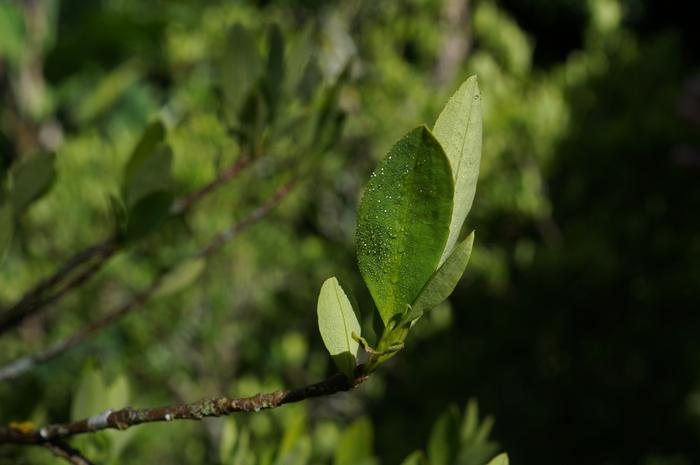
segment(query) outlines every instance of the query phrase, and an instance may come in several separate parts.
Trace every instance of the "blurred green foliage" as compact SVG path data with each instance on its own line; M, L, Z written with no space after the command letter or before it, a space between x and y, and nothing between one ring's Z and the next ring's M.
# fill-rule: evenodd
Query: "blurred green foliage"
M484 463L499 451L489 434L508 451L513 463L691 464L700 461L697 397L700 390L700 247L699 230L700 107L696 29L681 6L664 8L652 0L475 1L401 0L393 2L276 1L270 2L101 0L17 1L0 2L0 308L6 308L76 252L116 233L131 213L125 171L146 126L160 120L172 158L163 187L174 199L203 186L245 154L258 157L248 170L184 214L171 215L141 235L81 289L0 339L2 365L70 334L149 285L158 272L188 260L213 237L265 201L280 184L297 175L304 181L279 207L208 260L203 271L182 270L181 282L83 345L17 379L0 383L0 421L55 422L108 407L161 405L218 394L241 396L318 380L333 369L316 329L314 305L320 283L335 273L368 309L355 259L353 230L360 192L376 162L399 136L422 121L434 121L442 105L468 75L477 74L483 98L484 147L476 199L466 230L478 230L469 271L452 298L422 319L400 357L355 392L269 411L195 423L177 422L137 427L128 437L114 431L75 442L101 462L270 463ZM0 463L54 463L46 450L4 447ZM497 419L479 422L472 403L464 415L447 405L473 397ZM155 210L170 212L169 200Z

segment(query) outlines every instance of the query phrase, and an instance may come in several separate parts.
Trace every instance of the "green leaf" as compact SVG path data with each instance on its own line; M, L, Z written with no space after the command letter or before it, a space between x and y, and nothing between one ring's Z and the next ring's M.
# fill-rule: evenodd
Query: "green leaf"
M350 302L335 276L331 277L323 283L319 296L317 308L319 329L323 340L326 347L340 371L348 377L352 377L352 373L356 365L356 360L359 344L352 337L353 332L359 336L361 332L360 325Z
M344 430L339 439L334 456L333 465L356 465L359 463L364 463L372 458L373 450L372 442L373 440L373 432L372 425L368 418L363 417L356 420Z
M128 380L124 375L120 375L113 383L106 388L105 405L104 409L108 408L117 409L127 406L130 400L130 392ZM105 432L108 436L112 445L110 453L113 460L117 459L121 453L133 438L134 434L139 430L132 429L123 432L119 431L111 431ZM99 412L92 412L94 414Z
M358 208L357 247L359 267L385 325L396 315L402 315L407 305L414 301L425 284L437 267L448 235L452 208L453 184L449 163L442 148L430 131L423 126L411 131L393 146L372 175Z
M70 110L75 121L79 124L84 124L99 117L116 105L141 77L139 66L136 61L128 61L103 76L96 84L93 89L89 89L83 93L83 98Z
M9 247L12 238L14 227L13 209L10 201L0 205L0 263L1 263L6 251Z
M509 465L509 459L507 454L505 453L501 453L490 461L487 465Z
M206 260L200 256L196 258L187 259L165 274L156 288L153 293L153 297L163 297L177 292L184 289L193 283L201 274L204 270L206 265Z
M459 449L459 411L455 406L451 406L436 422L431 433L427 447L427 456L431 465L451 465Z
M446 300L453 291L464 273L470 257L473 245L474 237L474 231L456 246L448 258L437 271L435 271L426 284L413 304L408 316L401 322L405 324L412 321L419 317L425 312L430 310Z
M275 111L279 102L282 85L285 72L284 61L284 40L278 24L273 24L270 28L268 34L268 57L267 68L264 81L265 85L265 92L270 118L274 117Z
M400 465L424 465L425 461L423 453L419 450L412 452L409 456L408 455Z
M237 427L235 419L231 417L225 419L221 434L219 446L219 458L221 463L228 463L232 451L235 446L237 438Z
M151 154L144 157L136 167L132 167L131 164L127 165L127 175L125 176L124 195L126 205L130 209L136 205L136 203L151 194L158 191L169 191L172 185L171 172L172 160L173 156L172 151L167 145L161 144Z
M312 30L310 26L306 26L291 42L286 55L285 66L285 83L286 91L294 96L309 62L312 48L311 41L311 36Z
M32 202L36 200L48 191L55 177L54 155L37 155L23 162L14 170L13 177L13 187L11 193L11 197L14 208L14 213L18 215L22 213Z
M84 369L80 379L78 387L74 394L71 406L71 419L75 421L83 419L99 413L104 409L101 408L108 404L105 402L106 388L101 375L90 363Z
M226 42L226 48L222 57L220 67L222 88L225 106L225 113L231 122L237 122L240 109L258 80L262 69L261 59L257 52L258 47L254 37L241 24L235 24L229 31Z
M125 169L124 180L127 185L140 169L145 160L151 156L159 145L164 141L165 133L165 126L161 120L157 119L150 123L145 129L139 141L133 150Z
M125 233L125 238L129 241L133 241L142 238L160 227L168 217L173 199L172 193L163 191L159 191L150 194L141 199L129 210L128 217L128 222Z
M472 76L463 83L457 91L449 100L436 121L434 128L434 134L443 147L451 165L454 182L454 207L450 224L449 236L441 256L440 265L444 262L450 254L457 240L465 220L471 208L475 193L480 165L482 138L482 122L480 94L476 76Z

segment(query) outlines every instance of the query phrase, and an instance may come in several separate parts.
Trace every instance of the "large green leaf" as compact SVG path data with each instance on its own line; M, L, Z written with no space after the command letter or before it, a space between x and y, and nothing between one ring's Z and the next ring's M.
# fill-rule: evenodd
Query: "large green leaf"
M425 312L437 306L449 297L461 278L467 266L472 250L474 238L474 231L471 234L456 246L451 254L438 270L432 275L413 304L409 315L404 319L404 323L412 321L419 317Z
M472 76L463 83L457 91L449 100L436 121L434 128L434 135L442 145L450 162L455 185L454 192L454 207L450 224L449 236L440 260L441 265L450 254L458 238L463 224L471 208L475 193L480 165L482 138L482 122L480 94L476 76Z
M23 162L14 170L13 177L13 187L11 192L11 196L15 214L19 215L34 201L48 191L55 177L54 159L54 155L37 155Z
M351 377L356 364L356 360L359 344L352 337L353 331L359 336L361 332L360 325L350 302L335 276L331 277L324 282L320 291L317 308L319 328L324 344L341 372Z
M395 316L403 313L407 305L413 302L438 265L448 234L452 208L453 184L449 163L442 148L428 128L422 126L411 131L393 146L372 175L358 208L357 247L359 267L385 325Z

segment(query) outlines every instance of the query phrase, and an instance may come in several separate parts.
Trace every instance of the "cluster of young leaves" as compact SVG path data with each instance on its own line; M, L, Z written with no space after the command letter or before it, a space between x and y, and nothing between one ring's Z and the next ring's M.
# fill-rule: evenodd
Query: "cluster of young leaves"
M321 289L318 304L319 328L326 347L341 371L349 377L353 376L360 344L372 355L364 370L369 373L401 348L411 325L425 313L445 300L456 286L468 263L474 239L473 233L458 243L458 238L473 201L479 169L481 150L481 108L477 78L473 76L465 81L450 99L438 118L432 131L423 125L412 130L392 147L373 173L359 205L356 235L359 269L378 310L381 336L376 349L370 348L360 334L360 325L352 305L335 277L327 280Z

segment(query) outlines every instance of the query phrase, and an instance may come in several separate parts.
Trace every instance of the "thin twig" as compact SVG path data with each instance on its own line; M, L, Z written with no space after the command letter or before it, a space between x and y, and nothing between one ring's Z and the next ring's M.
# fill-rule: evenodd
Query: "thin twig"
M101 319L95 321L80 329L68 337L55 342L42 351L22 357L0 368L0 381L3 381L16 378L29 371L38 365L49 361L81 343L132 311L138 308L150 299L163 278L174 267L170 267L161 271L148 288L143 290L124 303L107 312ZM196 256L207 258L249 226L263 218L291 192L295 184L293 181L282 186L262 205L251 212L244 218L213 238Z
M48 425L42 428L25 432L19 429L0 428L0 444L42 444L48 441L108 429L124 430L135 425L151 422L164 422L176 420L200 420L206 417L221 417L236 412L257 412L261 410L270 409L316 397L325 396L349 390L365 381L368 377L363 371L363 366L358 366L355 371L357 375L351 380L343 374L338 373L320 382L291 390L284 390L258 394L248 398L231 398L225 397L207 398L188 404L148 409L135 409L128 407L115 411L109 410L82 420L70 423Z
M46 448L58 457L74 465L93 465L95 464L88 459L79 451L60 439L55 439L41 443L41 445Z
M0 313L0 335L18 325L32 314L36 313L48 305L59 300L68 293L84 284L101 269L112 256L125 247L126 243L111 238L87 248L71 257L53 273L39 282L22 296L16 303L6 310ZM240 157L232 166L218 174L216 178L201 188L189 193L174 203L171 212L172 216L180 215L191 208L204 197L233 179L251 164L252 159L245 157ZM60 288L47 296L48 292L55 288L64 281L75 271L84 264L97 257L96 261L78 274Z

